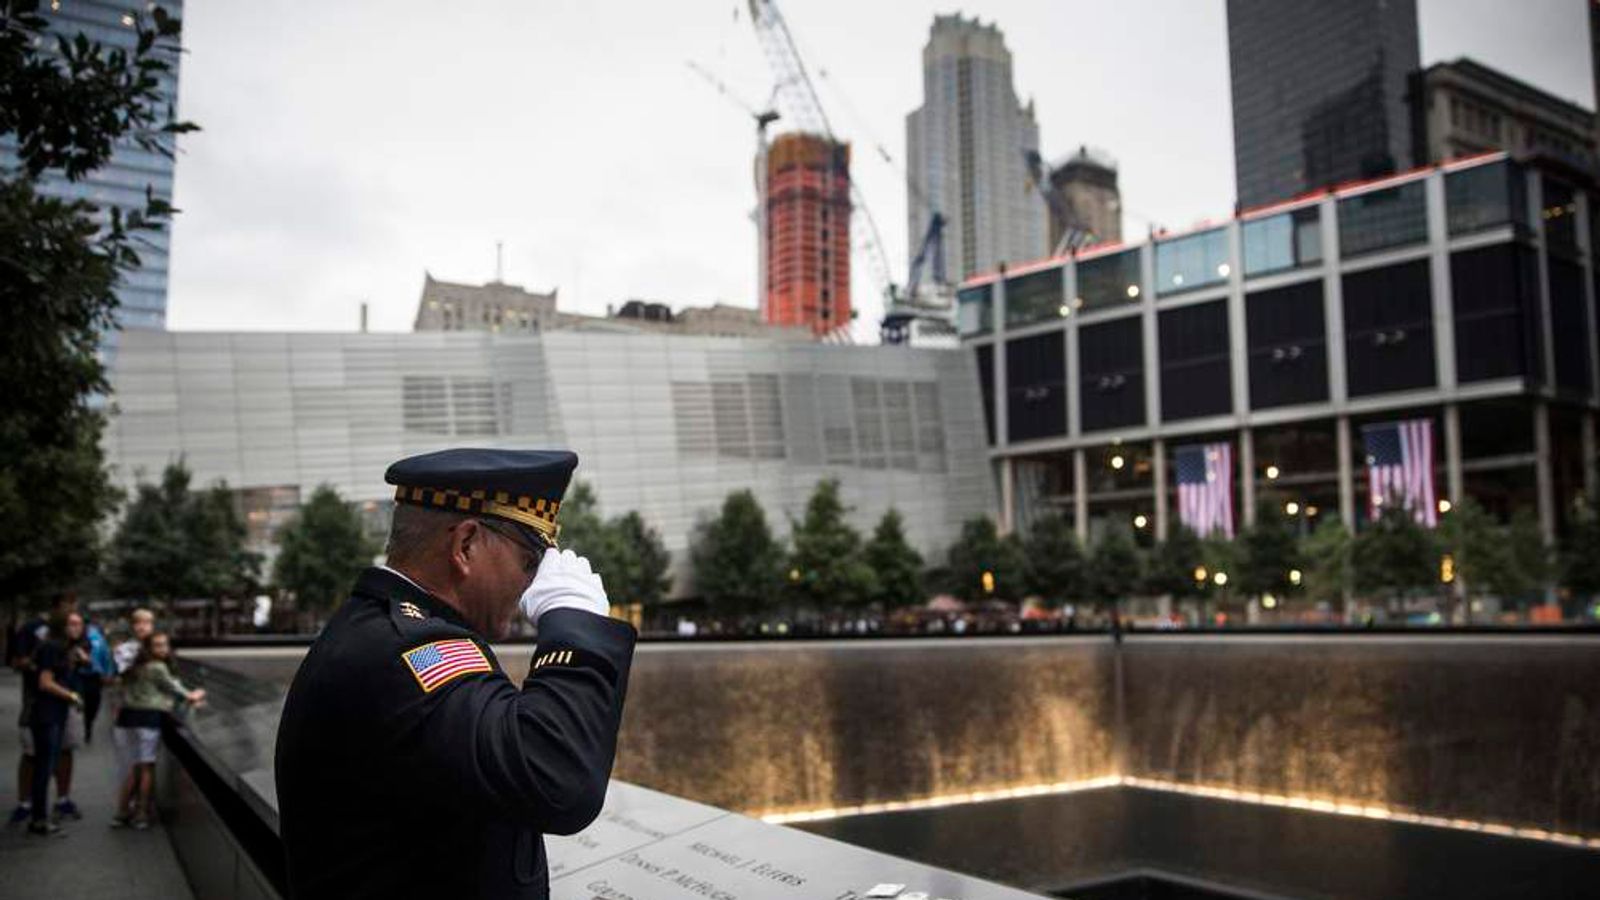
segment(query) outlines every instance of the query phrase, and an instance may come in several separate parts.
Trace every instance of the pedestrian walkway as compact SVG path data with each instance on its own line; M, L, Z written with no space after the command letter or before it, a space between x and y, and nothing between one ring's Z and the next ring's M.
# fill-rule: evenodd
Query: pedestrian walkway
M146 831L109 828L117 788L116 767L107 710L102 709L92 744L78 749L72 792L73 798L84 814L83 820L63 822L62 836L46 838L31 836L20 826L0 830L0 899L45 897L189 898L193 896L164 828L157 823ZM20 751L16 725L20 704L20 677L7 669L0 676L0 804L7 815L16 804L16 768Z

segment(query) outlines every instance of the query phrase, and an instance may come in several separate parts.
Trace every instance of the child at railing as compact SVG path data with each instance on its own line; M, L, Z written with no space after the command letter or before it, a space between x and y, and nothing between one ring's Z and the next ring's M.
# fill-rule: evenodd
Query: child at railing
M204 704L205 690L187 688L170 671L173 655L169 637L164 632L153 632L146 639L133 665L122 675L123 703L115 724L116 745L126 773L119 793L117 810L112 821L113 827L132 826L139 829L148 828L154 782L154 771L163 717L172 713L176 704L182 702L197 706Z

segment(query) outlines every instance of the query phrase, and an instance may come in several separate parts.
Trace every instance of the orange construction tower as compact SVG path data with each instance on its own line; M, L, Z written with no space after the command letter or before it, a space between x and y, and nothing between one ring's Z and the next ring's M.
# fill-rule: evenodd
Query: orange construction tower
M812 134L791 133L778 136L768 148L766 179L766 262L762 309L766 323L777 325L805 325L818 337L849 325L851 319L850 280L850 219L849 144Z

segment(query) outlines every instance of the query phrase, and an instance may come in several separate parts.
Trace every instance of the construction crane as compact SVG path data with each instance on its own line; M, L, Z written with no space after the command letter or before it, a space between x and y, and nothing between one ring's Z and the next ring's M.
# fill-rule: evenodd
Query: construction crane
M837 139L786 22L773 0L748 0L749 15L775 81L774 94L785 114L803 130L822 135L834 143ZM849 180L852 204L861 215L867 230L861 242L882 292L885 314L882 332L887 342L903 341L909 330L904 324L889 325L892 317L896 323L908 323L910 319L931 317L932 306L924 308L912 293L903 294L892 280L879 229L858 183L852 176ZM936 256L935 275L942 271L942 220L937 227L931 225L916 258L920 261ZM915 262L908 284L920 281L922 262Z
M834 87L847 112L855 116L857 127L868 136L880 158L892 168L906 185L908 198L929 219L912 258L904 292L894 292L880 322L880 339L887 344L901 344L910 340L914 323L923 322L923 335L940 334L954 338L954 287L948 281L944 249L944 228L948 221L931 203L920 185L873 134L871 128L853 108L844 94ZM818 72L823 81L830 81L825 69ZM930 276L925 288L924 274Z
M696 62L689 60L686 65L721 94L743 110L755 123L757 148L753 175L758 203L751 216L757 226L759 270L758 276L757 305L764 321L766 317L766 287L769 268L769 254L767 238L767 218L765 213L767 196L767 156L769 145L766 128L780 119L780 114L769 105L766 109L759 109L746 101L717 76Z
M1052 257L1075 251L1095 242L1096 234L1081 226L1081 220L1068 201L1052 189L1051 180L1052 173L1036 149L1024 149L1022 153L1025 167L1029 181L1040 193L1046 203L1051 215L1061 229L1062 235L1052 252Z

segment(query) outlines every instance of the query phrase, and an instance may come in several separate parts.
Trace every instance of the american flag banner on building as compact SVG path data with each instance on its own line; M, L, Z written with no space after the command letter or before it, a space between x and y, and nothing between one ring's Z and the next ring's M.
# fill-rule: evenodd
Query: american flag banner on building
M1227 441L1209 444L1181 446L1175 449L1175 464L1180 521L1201 538L1220 531L1223 537L1231 539L1234 535L1233 488L1233 463L1231 446Z
M1438 524L1434 477L1434 452L1432 420L1424 418L1368 425L1363 428L1369 479L1369 516L1375 519L1384 505L1400 505L1411 510L1418 523L1432 528Z
M473 641L466 639L453 639L432 642L406 652L402 657L425 693L430 693L438 687L459 676L471 673L493 671L483 652Z

